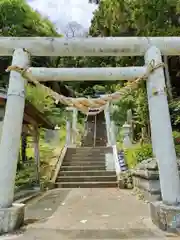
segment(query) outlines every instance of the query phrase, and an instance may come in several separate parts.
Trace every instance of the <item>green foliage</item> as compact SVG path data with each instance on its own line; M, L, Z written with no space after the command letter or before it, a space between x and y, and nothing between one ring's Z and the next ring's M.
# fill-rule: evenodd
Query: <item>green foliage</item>
M127 119L127 112L130 108L131 109L133 113L133 123L134 133L138 133L134 136L136 140L137 139L141 138L141 131L139 134L139 131L143 128L145 128L146 132L145 133L148 138L148 134L149 114L148 107L148 103L146 91L144 82L141 83L139 87L136 91L132 90L123 95L121 99L116 103L116 107L114 112L112 116L117 125L121 127Z
M132 168L136 166L136 165L144 160L148 159L153 157L153 153L151 144L147 144L139 145L141 144L137 144L130 148L125 150L125 157L128 167Z
M129 0L105 0L99 2L99 7L95 12L91 23L90 32L92 36L160 36L178 36L180 33L179 22L180 4L180 0L160 0L158 1L154 0L150 1L136 0L131 1ZM126 119L126 114L128 109L132 109L134 117L135 134L137 139L142 135L142 127L145 131L145 135L149 138L149 121L147 100L145 84L142 84L137 91L133 91L125 95L117 105L118 107L113 116L116 123L121 126ZM143 59L139 57L125 57L119 58L115 57L111 57L111 61L107 65L111 64L114 66L124 66L143 65L144 63ZM178 113L179 103L177 103L173 106L175 110L173 114L172 119L175 126L179 129L179 115ZM102 57L101 59L106 64Z
M145 144L139 147L140 148L135 149L135 155L134 155L137 162L138 163L139 163L146 159L153 157L152 146L149 144Z
M178 131L173 131L173 135L174 139L175 147L177 157L180 157L180 132Z
M170 110L171 118L172 125L174 129L178 129L180 126L180 99L175 99L171 101L169 105Z
M40 153L40 167L41 183L45 183L44 182L48 177L50 177L53 169L53 161L57 161L58 158L60 153L60 147L64 147L65 137L65 132L63 128L60 132L60 144L57 146L49 144L44 141L44 131L41 130L40 135L40 141L39 145ZM26 150L27 158L28 159L25 163L20 162L21 166L21 168L17 171L16 178L16 185L17 187L30 188L35 185L36 171L36 166L34 158L34 151L32 141L32 137L28 137L28 146Z
M20 36L18 37L25 36L47 36L51 34L57 36L57 33L54 26L53 25L47 18L43 18L38 12L33 10L26 2L25 0L1 0L0 3L0 27L1 35L4 36Z
M180 34L179 25L180 0L158 0L160 1L152 0L153 1L143 0L103 0L105 1L100 1L99 8L95 11L91 26L90 33L91 35L102 36L133 36L131 35L140 36L172 36L172 35L176 36Z
M151 144L144 144L142 145L138 143L138 144L133 145L131 148L125 149L125 157L127 164L129 168L133 168L139 163L146 159L153 157L153 153ZM180 157L180 132L176 131L173 131L173 136L175 144L175 148L177 156L178 157Z
M56 31L54 26L49 19L42 17L38 12L33 10L26 2L25 0L0 0L0 36L15 36L19 37L38 36L60 36ZM9 74L4 71L11 63L11 57L0 57L0 71L1 75L0 80L0 87L4 87L6 88L8 84ZM37 62L42 66L47 65L47 63L52 63L51 58L47 57L32 57L32 65L36 66Z
M61 37L61 35L57 33L54 25L50 22L48 18L41 17L41 14L34 10L27 4L25 0L0 0L0 36L32 37L35 36L46 37L44 36L51 37L55 36L57 37ZM28 85L26 91L26 99L34 105L37 109L43 113L48 117L51 122L58 124L64 124L65 120L65 117L62 117L62 109L56 107L53 100L47 96L47 94L40 89ZM35 168L34 159L32 163L29 159L25 165L20 162L21 168L17 173L16 179L16 183L18 186L25 185L31 185L35 178ZM9 74L4 71L11 64L12 58L10 57L0 57L0 87L6 88L8 84ZM59 58L42 57L32 57L32 66L51 67L56 67L58 62ZM49 160L52 155L52 149L46 144L41 142L40 147L40 155L41 159L45 159L45 158ZM33 158L33 152L32 147L27 149L27 153L28 157ZM65 138L63 136L61 139Z
M49 109L53 107L54 103L54 102L43 89L35 87L33 87L30 85L28 85L26 89L26 97L28 100L30 102L40 110L41 112L46 114L49 110Z
M57 33L55 27L51 21L47 18L41 16L41 14L34 10L27 4L25 0L0 0L0 35L3 36L34 37L32 36L49 37L61 37L61 35ZM60 124L65 121L62 117L62 109L57 108L52 100L41 89L37 89L28 85L26 99L32 103L40 111L46 115L52 122L56 124ZM56 67L59 58L49 57L32 57L32 61L31 65L35 67ZM0 80L0 87L4 87L6 88L8 84L9 74L5 73L7 66L11 64L11 57L0 57L0 71L1 75Z
M32 161L28 161L26 164L22 165L21 169L17 172L16 176L16 180L15 180L17 188L18 187L25 186L26 188L28 187L32 187L35 181L35 164L34 160Z
M54 149L53 147L43 141L43 143L41 140L40 147L40 154L41 164L44 162L49 161L52 156L52 153Z
M130 6L131 10L131 15L132 23L133 27L137 30L137 35L146 36L168 36L166 35L172 36L172 35L176 36L180 34L179 25L178 18L179 18L178 14L179 12L178 8L179 2L178 0L164 0L156 1L157 0L148 1L136 0L131 2Z
M175 145L176 154L179 159L180 157L180 145Z
M93 67L113 67L120 66L117 60L116 62L113 57L61 57L59 62L58 67L70 67L74 68L75 67L79 68L88 67L88 68ZM113 92L116 85L118 81L114 81L112 85L112 81L82 81L76 82L78 81L71 81L73 82L69 82L66 84L72 87L72 88L76 93L76 95L80 97L85 96L94 96L95 92L94 86L96 85L97 88L97 84L98 85L103 87L107 93L109 93Z
M127 170L128 171L122 172L120 173L118 179L119 177L119 188L124 189L132 189L133 187L133 180L131 171Z
M180 132L178 131L173 131L173 135L174 139L180 139Z
M114 121L115 121L116 125L120 126L121 128L122 126L126 120L127 118L127 110L130 109L134 109L135 107L135 103L133 93L127 93L122 96L121 100L116 103L116 107L117 106L114 111L112 116Z
M66 119L62 117L62 116L64 109L65 108L60 108L56 107L56 106L53 99L52 98L48 96L47 92L45 91L41 88L33 87L30 85L29 84L26 88L26 99L30 102L42 113L52 122L55 124L65 124L65 121Z

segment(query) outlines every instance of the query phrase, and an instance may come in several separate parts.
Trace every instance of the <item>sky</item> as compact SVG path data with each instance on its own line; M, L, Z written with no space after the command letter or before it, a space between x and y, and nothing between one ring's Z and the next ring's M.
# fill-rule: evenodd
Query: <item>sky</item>
M30 6L35 9L39 11L42 14L49 17L51 21L55 23L59 32L63 32L63 30L68 23L68 22L75 21L82 25L85 29L89 28L91 20L93 15L93 11L97 8L97 5L91 4L88 3L88 0L27 0Z

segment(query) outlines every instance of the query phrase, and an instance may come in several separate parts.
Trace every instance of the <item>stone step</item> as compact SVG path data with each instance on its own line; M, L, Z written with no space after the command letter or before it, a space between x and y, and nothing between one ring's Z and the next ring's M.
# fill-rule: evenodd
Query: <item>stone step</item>
M67 154L72 155L82 155L80 156L85 155L90 155L90 156L98 154L101 155L105 155L105 153L112 151L110 150L95 150L97 151L94 150L90 151L92 150L85 151L87 150L83 151L84 150L80 151L82 150L75 151L71 150L68 150L66 155L69 155Z
M62 166L80 166L95 165L102 166L106 166L106 165L105 161L90 161L83 160L79 161L63 161Z
M98 158L94 159L96 158L92 159L84 158L79 158L75 159L77 158L73 159L75 158L71 159L70 158L68 159L64 159L63 163L72 163L76 162L77 163L82 163L80 164L84 163L91 162L89 163L96 164L97 162L101 163L105 163L106 161L104 157L104 159Z
M94 156L98 157L96 156L103 157L108 153L102 152L95 153L93 152L82 152L70 153L68 151L65 157L67 158L70 157L85 157L83 156L92 157L96 157ZM111 153L110 151L109 153Z
M117 179L116 175L112 176L61 176L57 178L57 182L62 182L60 183L65 182L112 182L110 181L115 182Z
M85 147L89 147L94 145L93 141L92 143L90 142L82 142L81 146ZM95 146L97 147L101 147L106 146L107 142L98 142L100 143L96 143Z
M115 182L62 182L64 183L57 182L55 183L55 187L58 188L97 188L114 187L118 187L118 183L114 181Z
M92 157L97 156L105 156L107 154L112 154L113 152L113 151L108 149L108 150L94 152L92 151L93 152L89 151L79 151L75 152L67 151L66 155L65 156L65 157L78 156L80 157L85 156L94 156Z
M101 166L105 166L108 165L104 162L106 161L97 161L99 162L93 161L66 161L64 162L63 162L61 166L98 166L96 165Z
M100 166L98 165L88 165L86 166L61 166L60 172L61 171L83 171L92 170L90 171L95 170L93 171L100 170L106 170L106 167L101 165Z
M112 176L116 175L116 172L115 171L111 171L97 170L87 170L85 171L60 171L58 175L58 177L61 176Z
M73 151L69 150L71 151L68 150L66 154L66 156L71 155L69 156L80 155L78 156L87 155L91 156L98 155L103 156L107 153L112 153L112 151L110 150L105 150L107 151L104 150L100 151L102 150L92 151Z
M96 150L101 149L112 148L108 146L96 147L92 146L90 147L68 147L68 149L73 150Z
M73 155L75 156L70 157L72 156L66 156L64 159L64 161L72 161L70 160L75 161L73 160L77 161L75 160L83 161L87 160L88 161L92 160L93 161L105 161L105 158L107 157L103 156L85 156L81 155L83 156L79 156Z
M68 151L70 153L75 153L79 152L77 153L84 152L88 152L86 153L90 152L92 153L92 152L96 153L99 152L104 153L102 152L112 151L112 148L111 147L103 146L101 147L86 147L72 148L68 148L67 152Z

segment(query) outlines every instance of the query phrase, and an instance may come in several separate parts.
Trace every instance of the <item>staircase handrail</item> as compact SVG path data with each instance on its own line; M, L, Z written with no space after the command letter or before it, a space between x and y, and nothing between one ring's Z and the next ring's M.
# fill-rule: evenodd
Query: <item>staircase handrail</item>
M52 172L50 180L51 182L55 182L57 177L57 175L61 166L61 164L63 160L67 150L67 145L64 145L61 150L57 161Z

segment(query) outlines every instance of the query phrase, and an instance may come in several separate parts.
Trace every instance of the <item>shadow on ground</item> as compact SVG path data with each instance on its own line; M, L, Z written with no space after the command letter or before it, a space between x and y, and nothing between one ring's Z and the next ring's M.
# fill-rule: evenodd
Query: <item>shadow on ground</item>
M131 228L127 230L128 229L117 229L119 230L113 229L98 229L100 230L94 229L89 230L85 229L72 230L56 229L34 229L32 228L25 232L20 233L18 240L32 240L36 239L41 240L48 240L52 238L55 240L63 239L64 240L68 239L85 240L99 240L103 239L107 240L120 239L131 239L135 240L140 239L152 239L150 240L157 239L162 239L162 237L155 234L152 231L144 229L139 229Z
M50 192L48 192L37 200L34 201L30 204L28 204L25 210L25 220L24 225L26 226L35 222L38 221L43 222L41 221L46 221L46 219L50 217L57 209L65 199L67 196L70 190L66 189L61 189L63 190L54 190Z
M58 230L59 233L72 239L118 239L141 238L157 238L157 234L156 236L152 231L145 229L135 229L129 228L131 229L117 229L119 230L114 229L110 229L104 230L106 229L102 229L96 230L98 229L80 230Z

